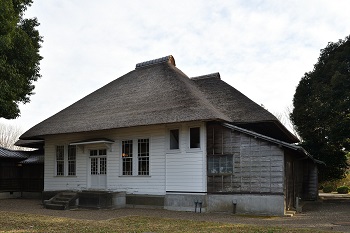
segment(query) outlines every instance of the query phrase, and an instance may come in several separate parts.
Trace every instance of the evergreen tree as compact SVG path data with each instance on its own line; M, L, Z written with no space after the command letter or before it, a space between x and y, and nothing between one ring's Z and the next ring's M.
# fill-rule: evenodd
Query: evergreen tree
M39 24L36 18L26 19L23 16L27 8L32 4L32 0L0 0L0 117L8 119L14 119L20 115L20 111L18 105L20 103L27 103L31 100L29 98L33 93L34 86L33 83L40 77L39 70L40 72L39 63L42 58L39 54L39 50L41 46L42 38L36 28Z
M338 179L343 177L348 166L345 155L349 152L350 148L350 35L343 40L334 43L330 42L325 48L321 50L320 56L312 71L305 74L299 83L296 90L293 101L294 108L291 114L291 119L302 139L302 145L316 158L326 163L326 166L320 166L320 180L322 181Z

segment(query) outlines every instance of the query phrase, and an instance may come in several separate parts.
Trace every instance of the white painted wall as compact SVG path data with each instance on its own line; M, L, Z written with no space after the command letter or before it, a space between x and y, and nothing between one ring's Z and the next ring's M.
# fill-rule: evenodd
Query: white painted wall
M200 124L186 124L178 125L177 128L180 129L180 146L179 150L172 151L168 149L170 144L167 144L166 157L166 191L171 192L206 192L207 188L206 187L207 182L206 181L206 167L207 169L206 160L206 131L205 124L204 123ZM189 128L198 126L201 127L200 137L201 143L201 147L198 149L190 149L189 142ZM177 127L175 126L169 126L168 129L169 130Z
M44 191L71 190L89 190L89 184L90 163L89 154L89 149L103 149L107 146L103 144L93 144L81 146L77 146L77 159L76 176L55 176L55 167L56 145L63 145L67 148L70 143L78 141L96 138L107 138L115 141L107 151L107 186L106 190L115 191L123 191L134 194L142 194L163 195L168 191L206 192L206 139L205 124L198 122L193 124L161 125L129 128L82 133L47 136L45 139L45 158ZM122 176L121 140L133 140L150 138L150 176L137 176L137 172L132 176ZM171 127L179 128L181 134L180 138L181 142L180 150L174 153L168 149L169 131ZM201 149L189 149L189 127L194 126L201 126ZM135 162L137 159L137 154L135 158Z

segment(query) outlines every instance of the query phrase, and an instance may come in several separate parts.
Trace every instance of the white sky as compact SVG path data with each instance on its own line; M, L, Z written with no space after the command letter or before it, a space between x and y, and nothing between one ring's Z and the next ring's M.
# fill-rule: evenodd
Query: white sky
M56 0L34 0L34 4L28 9L26 17L37 17L40 23L39 32L45 38L40 53L44 58L40 64L42 77L35 84L35 94L31 98L31 102L21 107L21 117L15 120L0 120L8 124L16 125L26 130L113 80L134 69L137 63L173 54L178 68L191 77L220 71L222 79L259 104L263 104L271 113L283 113L291 105L295 89L304 73L311 71L319 56L320 52L330 41L334 42L344 38L350 34L350 0L331 0L265 0L214 0L210 1L196 0L163 1L159 0L114 0L92 1L72 0L68 1Z

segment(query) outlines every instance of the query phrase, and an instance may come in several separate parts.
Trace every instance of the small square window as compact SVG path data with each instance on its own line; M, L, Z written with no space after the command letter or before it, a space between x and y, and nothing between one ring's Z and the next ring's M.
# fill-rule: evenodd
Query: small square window
M170 130L170 150L180 149L179 148L179 129L172 129L174 130Z
M190 148L200 148L200 127L196 127L194 128L190 128Z

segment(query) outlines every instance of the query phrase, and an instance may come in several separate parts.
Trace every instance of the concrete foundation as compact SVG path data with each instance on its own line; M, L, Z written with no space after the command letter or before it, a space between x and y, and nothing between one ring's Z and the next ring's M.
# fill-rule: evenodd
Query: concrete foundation
M17 198L21 197L21 192L0 192L0 199L6 199L13 198Z
M265 215L272 216L284 216L284 195L270 195L266 194L262 195L254 194L231 194L229 195L208 195L208 212L227 212L237 214Z
M142 208L159 209L163 209L164 207L164 195L141 195L127 194L126 197L126 206L130 208Z
M125 192L114 192L94 191L83 191L78 193L78 206L80 207L93 208L124 208L126 205L126 199Z
M285 213L285 206L284 195L264 194L191 194L183 193L175 194L157 195L135 194L127 194L123 192L86 191L80 191L77 205L81 207L96 208L122 208L126 207L133 208L157 208L178 211L201 212L223 212L237 214L255 215L276 216L283 216ZM50 198L61 191L54 192L43 192L43 196L44 200Z
M205 212L207 211L207 195L203 194L202 195L198 194L168 194L165 196L165 200L164 207L165 209L178 211Z
M97 191L80 191L76 193L78 194L78 196L76 205L80 207L87 208L117 208L125 208L126 206L126 196L125 192L119 192ZM42 200L48 200L56 195L56 194L67 191L68 192L72 192L70 191L65 190L62 190L58 191L44 191L42 194Z

